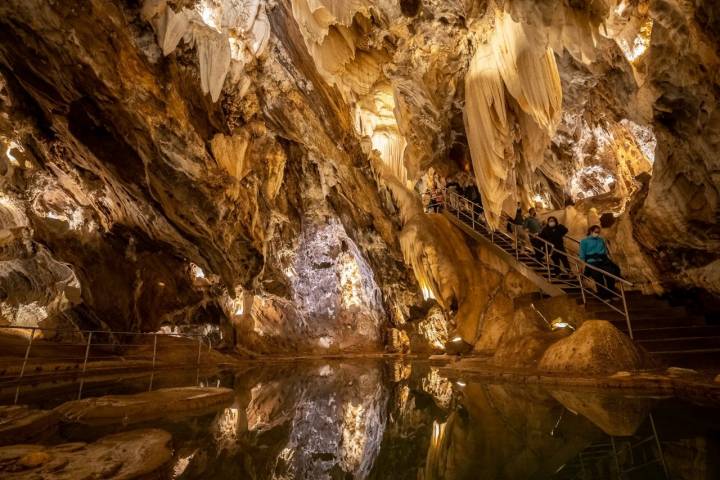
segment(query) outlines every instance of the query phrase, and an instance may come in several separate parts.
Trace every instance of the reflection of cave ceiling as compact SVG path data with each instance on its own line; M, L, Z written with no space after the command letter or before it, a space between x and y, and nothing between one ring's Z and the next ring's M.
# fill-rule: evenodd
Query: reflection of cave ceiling
M416 315L423 296L400 251L398 208L378 180L379 161L403 185L412 187L430 167L447 177L472 166L491 220L517 202L540 200L549 208L573 207L584 216L591 207L619 215L616 243L629 245L619 256L636 281L702 287L720 293L718 211L720 126L718 65L720 8L711 0L598 0L590 2L529 1L243 0L68 1L10 0L0 5L0 248L1 322L156 329L163 323L205 323L226 317L256 349L375 348L382 339L385 322L399 324ZM357 342L339 333L349 328L362 332ZM204 273L200 282L191 265Z

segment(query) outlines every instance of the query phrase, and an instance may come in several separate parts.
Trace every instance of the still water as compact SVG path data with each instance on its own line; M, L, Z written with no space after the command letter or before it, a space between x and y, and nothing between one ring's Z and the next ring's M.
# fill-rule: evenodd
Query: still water
M426 362L357 360L248 365L241 369L208 376L194 371L135 375L97 382L85 381L82 397L138 392L179 385L226 386L235 391L233 404L197 417L157 421L140 425L95 427L66 425L48 442L91 441L109 433L144 427L160 427L172 433L174 454L166 476L177 479L414 479L720 479L720 409L692 404L678 399L549 388L512 384L495 384L443 376L441 369ZM49 409L78 395L77 384L23 386L19 402ZM0 403L12 402L12 392L0 390Z

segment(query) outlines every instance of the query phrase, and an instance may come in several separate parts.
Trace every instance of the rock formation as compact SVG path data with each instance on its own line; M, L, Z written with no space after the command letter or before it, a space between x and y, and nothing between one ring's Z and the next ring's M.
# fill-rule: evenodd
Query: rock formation
M431 349L456 334L478 350L495 350L515 311L513 300L530 289L483 253L471 250L441 216L427 216L417 204L430 172L445 178L475 178L490 225L503 228L502 214L513 214L517 203L555 210L576 236L601 218L610 219L614 253L627 277L649 293L690 287L719 295L718 156L720 146L719 73L720 8L712 0L610 0L575 2L512 0L391 2L384 0L181 0L73 1L7 0L0 7L0 325L138 331L220 325L224 344L264 353L378 351L397 336L397 343Z

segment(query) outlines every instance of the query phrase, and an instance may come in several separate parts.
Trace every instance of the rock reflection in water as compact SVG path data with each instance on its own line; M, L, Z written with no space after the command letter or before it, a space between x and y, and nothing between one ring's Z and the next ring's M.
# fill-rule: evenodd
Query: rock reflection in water
M203 434L201 426L195 439L177 439L173 479L213 478L292 479L452 480L473 479L619 479L618 471L645 462L633 478L664 478L663 461L649 426L648 415L657 400L600 392L550 389L539 386L487 383L446 379L441 370L423 362L394 362L320 363L316 362L283 367L266 365L231 377L236 396L232 405L217 413ZM680 452L691 460L677 462L678 455L669 450L667 457L674 469L692 472L679 478L696 478L699 463L714 464L706 451L689 451L688 445L698 445L697 438L677 443L688 451ZM632 450L636 443L643 445L642 450Z
M421 478L426 480L480 478L549 478L586 448L609 434L633 434L649 410L647 402L641 401L639 405L627 399L623 402L587 400L588 396L595 400L594 394L566 392L557 392L556 397L563 398L564 403L558 402L550 393L539 387L471 383L462 389L457 407L449 414L445 422L434 424L425 467ZM570 409L564 405L590 405L582 411ZM636 415L626 416L622 410L629 407ZM591 417L584 416L586 412L592 413Z
M217 415L212 425L212 438L199 454L194 454L182 469L184 478L330 479L335 478L367 478L377 456L385 427L388 392L383 378L384 370L380 365L360 365L339 364L288 368L262 368L235 378L236 399L233 405Z
M291 364L251 364L240 370L204 379L159 375L152 384L166 388L197 382L228 387L225 399L213 408L179 414L166 405L164 414L134 413L131 418L116 417L114 422L79 422L74 415L66 416L55 433L50 432L38 443L56 445L82 441L91 445L108 436L134 429L160 429L172 436L173 457L164 467L163 477L181 480L199 479L306 480L368 479L373 480L564 479L602 480L613 479L710 479L719 478L720 439L720 409L686 404L676 400L624 395L609 391L567 390L520 384L497 384L447 377L442 370L427 361L304 361ZM89 389L95 394L112 394L127 401L147 395L137 395L144 386L136 380ZM56 406L37 393L40 403L30 402L31 412L46 411ZM67 411L70 405L98 402L72 400L57 411Z

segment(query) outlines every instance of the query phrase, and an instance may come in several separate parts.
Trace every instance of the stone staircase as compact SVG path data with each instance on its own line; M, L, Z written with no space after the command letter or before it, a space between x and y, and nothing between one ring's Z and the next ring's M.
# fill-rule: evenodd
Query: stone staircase
M634 341L669 365L692 367L720 367L720 325L708 325L704 317L691 314L685 307L672 305L663 298L634 291L623 292L610 302L603 301L585 286L580 285L580 275L562 273L556 276L548 266L546 258L536 258L523 246L516 248L517 243L512 235L497 231L491 231L485 223L479 206L462 197L446 193L444 207L448 217L467 233L491 243L505 254L505 258L516 262L526 268L518 268L525 276L539 284L544 292L549 295L563 294L575 298L578 303L584 303L589 318L608 320L624 333L630 333L625 315L629 316Z

